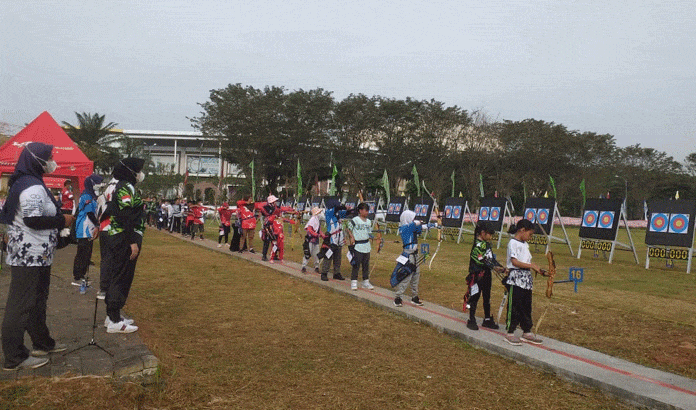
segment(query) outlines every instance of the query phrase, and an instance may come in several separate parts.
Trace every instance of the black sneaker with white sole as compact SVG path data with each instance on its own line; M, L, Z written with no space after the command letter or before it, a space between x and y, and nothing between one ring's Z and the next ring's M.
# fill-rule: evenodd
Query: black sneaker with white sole
M400 297L396 297L393 302L395 307L403 307L402 300Z

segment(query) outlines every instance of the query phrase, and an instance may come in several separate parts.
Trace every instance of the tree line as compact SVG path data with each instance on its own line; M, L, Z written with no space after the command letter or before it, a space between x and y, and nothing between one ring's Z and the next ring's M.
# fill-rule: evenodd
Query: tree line
M392 194L403 180L412 180L413 165L431 192L440 199L451 196L453 171L456 196L460 193L476 203L482 179L485 195L491 196L496 192L521 207L525 196L540 196L547 192L553 195L550 176L553 180L561 214L579 215L583 202L580 184L584 179L587 197L609 196L622 199L628 191L627 203L630 217L642 217L644 200L669 198L679 191L682 198L695 198L694 177L696 173L696 153L690 154L684 165L662 151L638 145L619 147L612 135L570 130L562 124L534 119L515 121L494 119L480 111L469 111L434 100L399 99L352 94L342 100L336 100L329 91L322 89L288 91L282 87L270 86L260 89L239 84L231 84L224 88L210 91L210 100L200 104L200 115L191 119L193 127L222 141L224 159L241 167L249 175L252 159L255 166L256 180L267 184L256 192L275 193L278 186L294 186L297 182L297 162L301 163L304 192L310 192L316 181L330 178L333 165L339 170L337 186L347 186L350 193L382 194L382 173L387 170ZM406 188L414 195L416 188L411 181ZM296 192L292 189L285 194L292 195Z

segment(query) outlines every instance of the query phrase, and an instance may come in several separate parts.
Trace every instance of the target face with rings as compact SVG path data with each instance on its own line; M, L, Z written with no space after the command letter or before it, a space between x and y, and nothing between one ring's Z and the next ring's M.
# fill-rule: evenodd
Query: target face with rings
M422 205L416 203L414 211L416 214L416 216L420 216L421 214Z
M448 219L452 217L452 206L446 206L445 209L445 218L449 218Z
M369 213L374 215L375 211L376 204L372 203L374 204L370 204L369 209Z
M485 221L489 220L489 208L487 207L481 207L479 214L479 220L481 220Z
M670 217L669 229L669 233L673 233L682 234L687 233L689 222L689 214L671 214Z
M454 208L453 206L452 216L453 218L458 219L459 219L460 215L461 215L462 207L460 206L455 206Z
M549 219L549 210L545 208L541 208L537 210L537 222L540 224L544 225L548 223Z
M600 214L598 223L598 227L601 228L607 229L612 228L614 221L614 217L615 215L613 211L602 211Z
M498 221L500 218L500 208L498 207L491 207L490 210L490 215L489 220L492 221Z
M597 226L598 214L598 212L593 210L589 210L584 212L582 223L582 227L593 228Z
M401 211L401 204L397 203L396 205L395 203L395 213L400 213Z
M389 204L388 209L388 213L393 214L394 212L395 204Z
M536 222L536 209L532 208L527 208L525 211L525 219L526 219L533 223Z
M649 230L653 232L666 232L668 225L668 216L663 213L656 213L651 215Z

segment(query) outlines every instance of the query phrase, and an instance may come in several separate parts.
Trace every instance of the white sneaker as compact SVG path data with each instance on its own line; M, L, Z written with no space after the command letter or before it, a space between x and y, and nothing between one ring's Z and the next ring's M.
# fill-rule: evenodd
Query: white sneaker
M357 284L357 280L351 280L351 290L357 290L358 288Z
M129 325L133 325L134 324L134 320L132 319L126 318L123 316L121 316L121 320L125 322L125 323ZM104 322L104 327L108 328L109 323L113 323L107 315Z
M374 289L374 287L367 279L363 281L362 286L364 288L370 290Z
M107 333L131 333L137 331L138 327L134 325L130 324L126 324L125 319L117 323L110 322L107 327Z
M222 246L223 245L219 243L217 246L217 248L221 248Z

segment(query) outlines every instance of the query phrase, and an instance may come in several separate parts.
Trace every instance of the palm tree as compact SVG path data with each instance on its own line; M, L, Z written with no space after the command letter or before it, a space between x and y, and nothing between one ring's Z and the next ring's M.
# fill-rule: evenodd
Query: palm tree
M105 115L86 113L79 113L75 112L78 120L78 125L76 126L70 124L65 121L62 122L67 134L78 144L83 143L91 145L100 144L108 144L114 140L117 136L111 131L118 125L112 121L105 125Z

